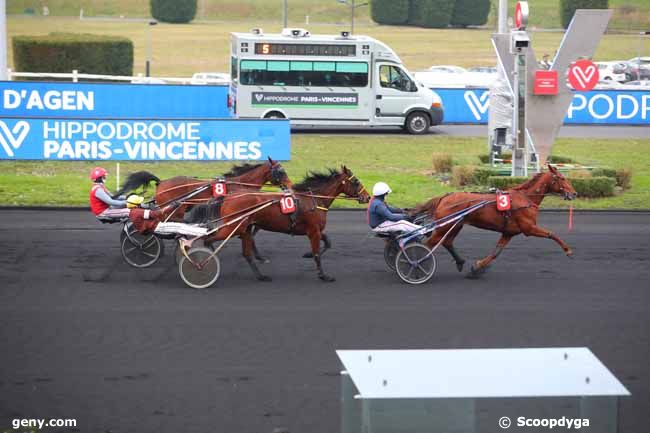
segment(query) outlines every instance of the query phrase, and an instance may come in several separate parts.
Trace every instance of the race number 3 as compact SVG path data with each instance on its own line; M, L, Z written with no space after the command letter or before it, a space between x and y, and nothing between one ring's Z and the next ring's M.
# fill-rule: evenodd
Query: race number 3
M284 214L289 214L295 212L296 208L296 206L295 199L291 196L285 196L280 200L281 212Z
M213 196L217 198L223 196L227 195L226 184L221 182L218 182L213 184Z
M500 211L506 211L510 210L511 206L511 202L509 194L504 194L498 193L496 201L497 205L497 209Z

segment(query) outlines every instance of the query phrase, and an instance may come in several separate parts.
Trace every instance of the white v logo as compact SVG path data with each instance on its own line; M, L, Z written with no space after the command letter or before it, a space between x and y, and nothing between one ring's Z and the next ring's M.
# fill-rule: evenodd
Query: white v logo
M590 64L584 71L579 67L574 67L571 72L579 83L581 84L583 88L588 86L586 85L591 82L591 81L597 71L596 67Z
M468 106L472 112L476 120L481 120L481 115L486 113L489 107L489 101L488 99L489 95L489 91L484 91L479 99L474 91L466 91L464 94L464 98Z
M18 121L11 130L4 121L0 121L0 146L3 147L8 157L14 157L14 150L19 149L30 130L29 124L25 121Z

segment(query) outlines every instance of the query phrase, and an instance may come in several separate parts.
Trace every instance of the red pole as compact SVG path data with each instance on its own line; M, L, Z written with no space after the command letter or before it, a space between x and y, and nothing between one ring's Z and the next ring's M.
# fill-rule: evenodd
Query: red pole
M568 227L568 231L572 231L573 227L573 208L571 204L569 211L569 218Z

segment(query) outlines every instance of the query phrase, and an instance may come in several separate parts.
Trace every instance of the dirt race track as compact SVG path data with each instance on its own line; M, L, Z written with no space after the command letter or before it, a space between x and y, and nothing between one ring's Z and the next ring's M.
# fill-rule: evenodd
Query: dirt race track
M13 418L77 418L77 431L94 433L171 432L269 433L276 427L285 426L293 433L334 433L339 431L339 363L334 349L526 347L588 346L633 394L620 403L620 433L647 433L650 410L650 213L577 213L574 231L567 233L567 213L542 213L540 224L555 231L575 249L575 259L569 260L551 240L516 238L482 280L469 280L458 274L447 252L439 252L439 273L425 286L406 286L384 268L381 240L368 238L362 212L331 212L328 229L335 248L324 256L324 268L338 280L331 284L317 281L312 261L300 257L307 247L306 238L264 233L256 237L261 250L274 259L262 269L274 279L269 283L256 282L240 254L239 242L234 242L221 254L223 274L215 287L201 291L190 290L180 282L168 243L167 254L152 270L131 269L121 261L118 246L119 226L100 225L87 211L0 211L0 432L10 428ZM456 245L466 258L477 259L492 250L498 235L465 228Z

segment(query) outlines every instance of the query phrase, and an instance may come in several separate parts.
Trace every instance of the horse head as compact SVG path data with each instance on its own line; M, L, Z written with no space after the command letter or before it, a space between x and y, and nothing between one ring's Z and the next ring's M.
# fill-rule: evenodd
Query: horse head
M270 183L275 186L280 186L288 189L292 188L293 184L289 178L286 172L282 166L278 161L274 161L271 157L268 157L268 164L269 172L265 181Z
M370 200L370 196L365 188L358 178L354 175L350 169L343 165L341 168L341 176L343 177L341 181L341 191L346 197L355 198L357 199L359 203L368 203Z
M572 200L578 196L577 192L565 176L560 173L556 168L549 163L548 166L549 172L548 170L547 176L551 177L550 181L548 184L548 192L555 194L561 194L565 200Z

